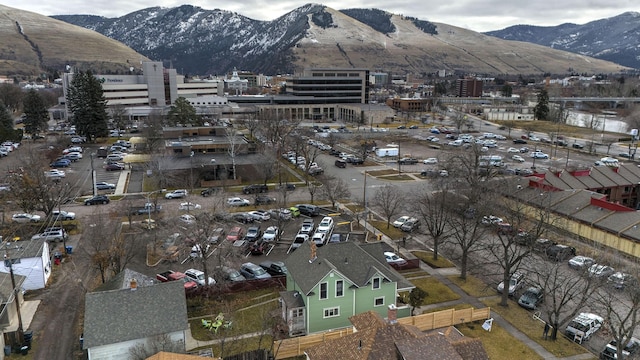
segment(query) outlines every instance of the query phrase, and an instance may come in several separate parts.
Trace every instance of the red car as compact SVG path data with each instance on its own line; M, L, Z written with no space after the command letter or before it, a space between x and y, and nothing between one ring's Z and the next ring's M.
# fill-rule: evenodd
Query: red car
M236 242L234 241L240 240L243 238L244 234L244 230L240 227L236 226L231 229L227 235L226 239L229 241Z

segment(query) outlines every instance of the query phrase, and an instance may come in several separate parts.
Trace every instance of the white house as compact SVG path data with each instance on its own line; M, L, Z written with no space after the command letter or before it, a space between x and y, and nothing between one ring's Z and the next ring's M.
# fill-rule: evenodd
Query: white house
M51 258L49 244L44 240L21 240L23 241L8 242L0 249L8 255L4 262L0 262L0 272L6 273L10 273L10 266L13 267L14 274L25 276L26 278L21 287L25 290L35 290L44 288L51 274Z
M144 286L137 286L137 280L129 279L131 286L125 289L117 288L113 290L98 291L86 294L83 340L83 349L87 351L89 360L112 360L129 358L129 350L139 344L146 344L157 336L167 336L175 343L179 345L184 349L186 332L188 327L186 300L184 283L179 281L162 283Z

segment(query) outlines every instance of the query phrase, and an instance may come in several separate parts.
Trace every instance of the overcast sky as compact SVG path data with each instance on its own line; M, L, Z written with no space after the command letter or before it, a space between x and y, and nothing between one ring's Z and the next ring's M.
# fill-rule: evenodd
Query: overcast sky
M637 0L474 0L451 0L447 1L437 0L369 0L349 0L318 2L337 10L352 8L375 8L424 20L449 24L481 32L501 29L512 25L523 24L546 26L558 25L567 22L582 24L595 20L615 16L628 11L640 11ZM188 4L209 10L218 9L233 11L256 20L271 20L310 2L302 0L244 0L240 1L200 0L116 0L26 0L3 0L2 5L46 15L86 14L110 17L117 17L146 8L155 6L170 7Z

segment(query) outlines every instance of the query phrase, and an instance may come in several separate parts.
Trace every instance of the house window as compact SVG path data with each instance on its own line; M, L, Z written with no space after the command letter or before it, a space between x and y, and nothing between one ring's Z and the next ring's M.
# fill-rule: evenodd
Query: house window
M327 299L328 297L328 285L326 282L320 284L320 299Z
M379 297L374 299L374 306L383 306L384 304L384 297Z
M337 280L336 283L336 297L342 297L344 294L343 287L344 283L343 280Z
M380 289L380 285L381 281L380 280L382 279L375 277L377 278L373 278L373 280L372 285L373 289Z
M304 313L304 309L300 308L296 309L293 309L291 313L292 318L294 318L303 317Z
M336 317L340 316L339 311L339 307L334 307L336 308L330 308L324 309L324 316L322 317L327 318Z

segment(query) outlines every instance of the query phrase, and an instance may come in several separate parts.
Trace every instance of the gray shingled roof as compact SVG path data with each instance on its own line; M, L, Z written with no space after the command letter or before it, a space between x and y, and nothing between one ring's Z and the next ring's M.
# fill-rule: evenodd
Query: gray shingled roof
M331 271L337 271L353 284L359 287L365 286L374 273L379 273L392 282L403 284L403 277L390 267L384 259L382 248L380 246L380 257L373 257L370 252L372 248L362 247L353 242L346 242L331 244L317 248L317 259L310 264L310 242L306 242L284 261L291 276L303 294L307 294Z
M24 240L13 242L7 242L6 245L6 249L9 249L9 253L12 258L28 258L41 257L43 249L44 239L40 239L38 240ZM2 248L4 251L5 247Z
M5 304L12 295L13 289L10 273L6 273L0 272L0 304ZM19 288L21 287L26 278L26 276L19 275L14 273L14 276L16 287Z
M147 286L153 285L158 283L158 281L151 277L145 275L141 273L126 268L114 277L96 289L96 291L104 291L122 289L126 289L130 287L130 283L131 279L136 279L138 287Z
M141 287L134 291L127 289L96 292L86 294L84 326L84 349L104 345L116 343L184 330L188 330L187 311L184 283L176 281Z

